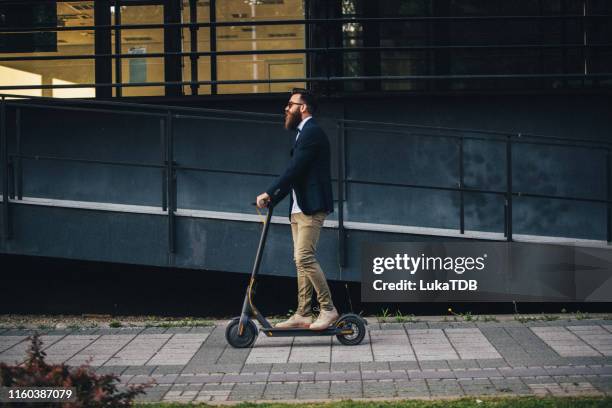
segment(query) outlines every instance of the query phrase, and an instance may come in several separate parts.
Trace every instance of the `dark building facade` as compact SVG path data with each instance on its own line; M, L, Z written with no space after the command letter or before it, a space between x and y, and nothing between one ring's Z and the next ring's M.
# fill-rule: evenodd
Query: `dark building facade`
M309 87L321 97L320 119L332 143L336 208L321 236L321 259L332 279L358 281L360 248L363 242L474 239L556 242L603 246L612 241L610 138L612 127L612 2L600 0L485 1L481 0L303 0L103 1L24 1L0 3L0 93L35 97L29 100L5 98L2 107L3 253L239 272L249 271L261 224L249 204L284 167L292 137L282 130L281 112L292 87ZM287 220L279 216L273 227L264 266L266 274L292 276Z

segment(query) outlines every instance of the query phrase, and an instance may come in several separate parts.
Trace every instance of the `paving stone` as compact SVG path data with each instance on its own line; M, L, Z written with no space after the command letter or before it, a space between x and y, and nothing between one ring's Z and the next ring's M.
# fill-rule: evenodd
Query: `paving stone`
M463 396L464 394L463 390L460 386L458 382L452 379L427 379L426 381L430 392L432 397L457 396Z
M229 395L229 400L237 400L254 401L262 398L266 385L265 383L251 384L240 384L236 383Z
M226 347L228 347L225 338L225 326L216 326L206 338L199 349L195 353L185 367L184 370L190 371L192 367L201 366L214 365L222 354Z
M219 374L234 373L236 374L240 372L243 366L240 364L200 364L191 362L183 369L182 373L207 373L212 374L214 373Z
M360 381L331 381L330 386L330 398L359 398L363 397L362 382Z
M144 375L148 376L152 375L156 367L152 366L128 366L123 372L123 374L140 375Z
M597 325L586 325L584 326L567 326L568 331L569 330L594 349L604 356L612 356L612 334L610 333L602 327Z
M261 363L257 364L245 364L241 369L241 373L268 373L271 371L272 365L271 363L265 364L267 363Z
M129 368L128 366L103 366L101 367L94 367L93 369L97 374L101 375L112 374L117 375L121 375L125 370ZM134 376L134 373L130 374Z
M154 369L152 372L153 375L162 374L160 375L167 374L178 374L183 370L184 366L182 365L163 365L159 366L148 366Z
M329 398L330 382L328 381L320 381L318 382L299 382L297 391L296 398L301 399L325 399Z
M406 322L408 323L404 323L404 329L428 329L429 327L427 322Z
M416 356L416 358L419 362L427 360L442 360L459 359L459 357L442 329L426 329L422 330L418 329L408 329L407 332Z
M407 371L403 370L397 370L393 371L361 371L361 379L365 381L366 380L383 380L404 379L408 379Z
M411 370L407 372L409 379L439 379L448 378L455 379L456 377L455 372L450 370L431 370L417 371Z
M271 372L283 373L286 372L298 372L300 371L301 363L274 363L276 364L272 364Z
M420 368L423 370L434 369L450 369L448 362L443 360L438 360L440 361L419 361Z
M292 337L268 337L264 334L260 332L253 348L250 349L250 353L245 364L264 363L287 363L293 341Z
M470 368L480 368L480 367L477 360L473 359L469 359L465 360L448 360L448 364L451 369L457 369L461 368L465 369Z
M503 367L507 366L507 362L504 359L501 358L497 359L478 359L477 362L481 369L482 368L496 368Z
M297 381L315 381L315 372L312 373L270 373L268 380L270 382L285 382L292 381L290 382Z
M315 381L340 381L357 380L361 380L361 375L362 375L360 371L346 371L348 372L340 371L339 372L333 371L328 372L315 372Z
M586 343L578 336L571 331L564 327L534 327L530 329L561 356L567 357L576 356L602 356L599 352Z
M359 366L362 371L364 370L368 371L385 370L389 371L390 370L390 366L389 362L361 362L363 363L359 363Z
M358 362L332 362L330 365L330 370L333 371L359 371L360 369L360 363Z
M302 363L300 367L300 371L303 372L309 372L326 371L330 371L331 364L329 363ZM343 371L339 369L338 369L334 369L334 371Z
M217 360L216 364L223 365L232 365L236 364L241 366L244 365L247 358L251 351L251 350L247 348L243 349L235 349L231 347L226 347Z
M480 358L482 359L489 358L493 359L501 357L497 351L493 346L481 332L478 328L456 328L454 329L445 329L444 331L453 347L461 359L473 359Z
M301 363L329 363L331 359L332 338L327 336L322 336L320 337L295 337L293 342L288 361L288 363L300 364Z
M331 362L334 363L361 362L374 361L371 344L368 334L366 336L361 344L354 346L347 347L336 341L338 340L332 342Z
M243 373L241 374L227 374L223 375L222 380L218 380L220 381L227 382L244 383L259 382L263 382L268 381L270 374L266 373Z
M393 370L418 370L419 366L418 362L414 361L392 361L388 364L390 364L390 369Z
M296 395L297 391L298 383L297 382L293 383L267 383L263 395L263 399L294 399Z
M395 380L394 382L396 390L396 396L403 398L416 398L429 397L430 393L426 382L422 379L412 379L410 380Z
M396 394L396 390L395 385L393 381L363 381L363 398L371 398L394 397Z

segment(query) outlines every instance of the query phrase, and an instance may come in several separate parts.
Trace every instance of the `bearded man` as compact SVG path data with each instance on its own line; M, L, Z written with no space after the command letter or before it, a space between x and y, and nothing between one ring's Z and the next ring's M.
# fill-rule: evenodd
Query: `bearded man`
M333 199L332 195L330 145L327 136L313 118L316 107L315 96L305 89L294 89L285 109L285 129L292 131L297 130L289 164L280 177L263 193L258 196L256 201L259 208L267 207L271 203L275 205L286 196L290 196L290 218L298 287L298 306L295 313L287 320L276 325L281 328L309 328L313 330L324 330L334 323L339 316L333 304L330 291L324 274L315 256L316 248L323 222L329 213L333 212ZM320 308L320 313L316 321L312 323L312 298L314 288Z

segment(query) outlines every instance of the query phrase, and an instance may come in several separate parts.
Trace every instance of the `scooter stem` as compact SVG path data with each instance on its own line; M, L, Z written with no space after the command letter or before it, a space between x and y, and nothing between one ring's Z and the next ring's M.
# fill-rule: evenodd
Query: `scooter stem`
M251 279L254 279L258 272L260 266L263 253L272 216L273 212L273 206L271 203L268 207L267 215L261 235L258 247L254 264L251 276Z

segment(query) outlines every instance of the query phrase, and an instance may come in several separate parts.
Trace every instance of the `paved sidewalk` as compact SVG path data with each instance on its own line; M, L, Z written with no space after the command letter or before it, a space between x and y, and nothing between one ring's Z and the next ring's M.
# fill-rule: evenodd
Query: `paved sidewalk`
M612 395L612 320L561 321L520 323L515 321L478 323L458 322L449 323L437 322L368 324L368 334L360 346L342 346L335 338L323 337L269 338L261 335L252 349L234 349L225 344L223 324L212 327L182 328L125 328L46 331L42 338L48 361L79 365L92 358L91 365L99 373L119 374L122 384L156 382L140 400L165 401L306 400L357 398L420 398L489 395ZM23 340L33 331L0 328L0 362L22 362L29 344Z

